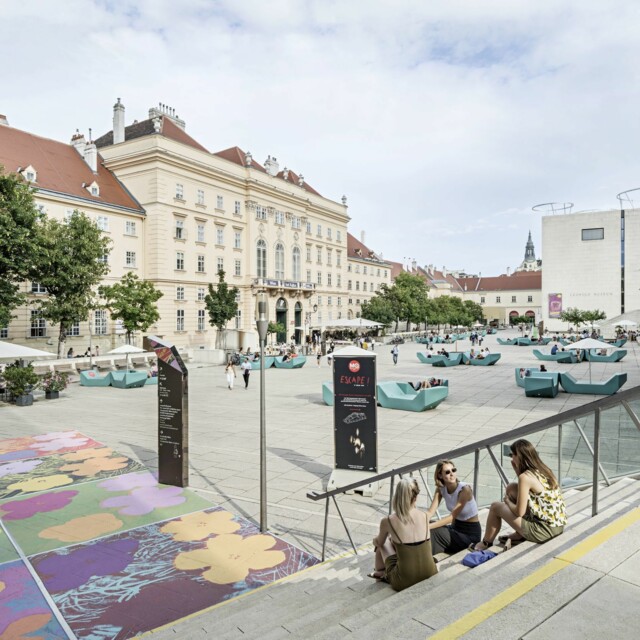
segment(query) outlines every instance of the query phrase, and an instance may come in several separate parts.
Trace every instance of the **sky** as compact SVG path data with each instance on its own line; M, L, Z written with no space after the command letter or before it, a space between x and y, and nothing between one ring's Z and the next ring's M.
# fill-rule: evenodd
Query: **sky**
M68 143L76 129L95 138L112 129L113 105L119 96L126 107L126 123L146 118L150 107L167 103L186 122L187 132L212 152L237 145L262 163L270 154L331 200L348 197L349 231L387 259L495 276L521 264L529 230L542 261L541 214L531 208L544 202L573 203L573 211L619 208L617 193L640 186L638 167L640 82L640 5L634 0L120 0L0 0L0 112L6 115L11 126Z

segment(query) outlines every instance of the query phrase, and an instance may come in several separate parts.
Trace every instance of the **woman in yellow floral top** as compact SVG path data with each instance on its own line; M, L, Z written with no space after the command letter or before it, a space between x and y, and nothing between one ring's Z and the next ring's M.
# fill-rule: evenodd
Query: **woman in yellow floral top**
M564 500L558 482L550 468L542 462L534 446L527 440L519 439L510 446L511 464L518 477L518 482L508 484L503 502L494 502L491 506L485 530L485 538L475 545L474 549L483 550L491 546L500 529L503 520L513 528L517 533L500 538L502 542L527 540L532 542L543 543L561 534L567 522Z

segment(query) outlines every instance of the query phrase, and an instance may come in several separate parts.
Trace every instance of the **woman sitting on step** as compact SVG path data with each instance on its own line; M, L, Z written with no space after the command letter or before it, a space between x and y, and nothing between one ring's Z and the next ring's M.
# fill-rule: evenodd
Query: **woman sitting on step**
M526 440L521 439L514 442L510 447L511 463L518 477L518 483L510 483L506 488L504 502L494 502L491 506L487 521L484 539L475 545L474 550L484 550L491 546L501 527L502 519L515 530L515 534L500 537L500 542L519 542L523 540L539 543L543 543L561 534L567 521L564 499L557 480L549 467L542 462L533 444Z
M437 569L433 559L429 537L428 515L415 507L419 490L418 482L413 478L401 478L396 488L392 503L393 513L381 520L379 534L373 541L375 552L375 571L368 576L388 582L397 592L437 574Z
M459 481L457 477L457 470L452 460L441 460L437 463L434 475L436 490L432 504L428 511L428 515L431 520L443 499L450 515L430 524L431 531L431 544L433 554L443 553L452 554L465 549L481 540L482 532L478 516L478 509L471 486L467 483Z

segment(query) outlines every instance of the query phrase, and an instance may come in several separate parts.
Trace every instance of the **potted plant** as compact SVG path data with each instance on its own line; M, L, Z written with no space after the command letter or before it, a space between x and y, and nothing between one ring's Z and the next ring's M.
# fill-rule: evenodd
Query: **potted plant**
M55 399L59 398L59 392L66 389L69 383L68 378L69 377L68 373L54 372L49 372L42 377L42 385L45 392L45 399Z
M30 406L33 402L32 390L39 385L39 379L32 366L33 365L22 366L18 360L15 363L6 367L3 376L8 390L15 400L17 406Z

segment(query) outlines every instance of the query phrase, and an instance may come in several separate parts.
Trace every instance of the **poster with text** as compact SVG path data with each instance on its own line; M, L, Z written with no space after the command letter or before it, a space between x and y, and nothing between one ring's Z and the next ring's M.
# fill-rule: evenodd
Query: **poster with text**
M553 318L560 319L563 309L562 308L562 293L553 293L548 295L548 310L549 318Z
M334 361L334 430L335 468L373 472L377 472L377 418L375 357L367 356L335 356Z

